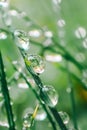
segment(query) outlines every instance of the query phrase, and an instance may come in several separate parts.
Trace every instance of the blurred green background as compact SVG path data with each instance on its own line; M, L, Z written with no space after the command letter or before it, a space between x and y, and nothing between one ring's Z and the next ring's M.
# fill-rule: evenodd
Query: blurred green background
M58 33L58 41L68 52L72 57L76 59L77 62L82 65L85 69L86 71L87 63L87 38L87 19L86 15L87 11L87 1L85 0L78 0L80 1L72 0L68 0L66 1L62 0L58 7L56 11L55 10L56 6L54 6L52 1L50 0L10 0L10 8L16 8L27 13L27 16L31 18L34 22L43 28L46 28L51 31L57 35ZM40 76L44 84L49 84L54 86L58 93L59 97L59 101L57 106L55 107L60 111L64 111L68 113L70 117L71 121L72 119L72 107L70 99L70 94L66 91L68 87L68 75L66 69L66 63L64 59L62 59L62 61L58 63L55 63L46 61L46 67L44 73ZM19 130L21 130L22 125L22 121L23 115L27 109L31 108L35 108L36 100L35 96L34 95L30 90L26 89L22 89L18 88L17 84L12 82L10 92L11 98L13 102L13 107L16 120L17 128ZM81 130L86 130L87 126L86 119L87 121L87 93L79 82L73 78L73 79L75 94L77 118L78 125L80 129ZM3 57L6 70L7 79L8 79L13 75L14 71L11 64L9 62L7 57L9 57L13 60L18 60L23 62L23 61L19 52L19 51L16 46L12 40L10 36L8 36L8 38L4 40L0 40L0 49L2 52ZM27 32L33 29L37 29L36 27L32 27L32 28L28 27L26 22L23 20L17 17L12 17L13 22L13 26L17 29L21 29ZM48 123L49 124L47 119L43 121L38 121L36 122L34 130L51 130L52 128L47 126L46 123ZM79 70L76 66L71 63L70 64L70 71L75 74L75 75L81 79L82 77L82 71ZM41 51L39 47L30 43L30 48L29 53L34 54L40 54ZM57 21L62 18L65 22L65 26L62 28L57 26ZM60 37L58 32L62 32L60 31L64 32L64 37L62 38ZM1 17L0 18L0 28L4 27ZM78 31L78 33L76 36L76 31L79 27L83 29L83 31ZM0 128L2 130L7 130L7 128L1 127ZM65 69L65 71L61 70L62 65ZM38 42L42 42L41 38ZM49 52L45 53L49 55ZM86 78L86 82L87 84L87 80ZM2 114L0 117L3 116ZM2 113L1 111L0 114Z

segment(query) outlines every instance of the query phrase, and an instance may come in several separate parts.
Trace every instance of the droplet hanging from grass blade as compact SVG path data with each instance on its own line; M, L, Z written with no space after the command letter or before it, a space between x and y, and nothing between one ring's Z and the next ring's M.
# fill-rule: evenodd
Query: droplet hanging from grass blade
M32 55L28 55L25 60L25 62L27 66L27 67L31 67L34 72L38 74L40 74L44 72L45 66L44 61L39 55L35 55L31 54Z
M67 113L62 111L61 111L59 112L58 112L62 119L64 124L68 124L69 120L69 117Z
M24 51L28 51L29 49L29 39L27 35L24 31L19 30L15 30L14 32L15 40L17 46Z
M45 85L40 92L41 100L42 98L43 103L45 103L49 106L51 107L55 107L57 105L58 101L58 95L54 87L49 85L50 86Z

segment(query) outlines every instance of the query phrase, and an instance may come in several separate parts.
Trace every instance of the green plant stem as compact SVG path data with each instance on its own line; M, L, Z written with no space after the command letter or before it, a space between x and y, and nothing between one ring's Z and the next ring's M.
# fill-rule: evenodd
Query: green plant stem
M79 82L86 91L87 91L87 87L85 85L81 80L79 77L78 77L73 73L69 71L69 72L71 76L72 77ZM58 66L59 68L60 69L65 72L67 71L66 68L62 67L63 66Z
M71 75L69 71L69 63L66 61L67 62L66 65L68 76L68 80L70 91L70 95L71 103L72 107L73 119L74 128L77 130L78 130L77 120L76 115L76 109L75 100L74 91L74 87L72 82Z
M54 117L59 125L61 129L62 130L67 130L67 129L60 116L57 110L53 108L50 107L50 111L51 111Z
M63 122L59 114L58 114L57 110L53 108L48 107L53 116L58 124L60 126L61 130L67 130L67 128L66 128L65 124ZM43 84L41 80L37 74L32 73L32 71L30 67L27 67L27 64L26 67L32 76L36 84L39 87L39 89L43 88ZM59 118L56 118L59 117ZM43 95L45 95L43 94ZM49 99L49 100L51 100ZM57 114L55 115L55 114ZM58 115L56 116L56 115ZM22 54L23 55L23 54ZM23 57L24 57L24 56ZM26 64L26 63L25 63Z
M61 129L62 130L67 130L67 129L62 120L60 116L56 110L57 109L51 108L49 106L49 108L52 113L54 117ZM39 89L43 88L43 85L39 77L38 75L37 77L35 73L35 75L31 73L33 72L29 70L31 69L28 68L29 71L33 77L35 81L35 82L39 88ZM40 85L41 85L41 86L40 87ZM44 95L44 94L43 93L43 95ZM50 99L49 98L49 100L50 100ZM56 114L56 115L55 116L55 114ZM58 117L59 117L59 118L58 119Z
M5 106L7 114L8 121L9 125L9 130L15 130L15 124L13 118L12 108L10 104L10 99L9 92L7 87L6 76L4 71L4 67L1 53L0 51L0 68L1 82L1 87L4 98L5 102Z
M20 76L24 79L26 83L29 87L36 97L37 99L40 103L45 111L50 122L52 124L53 130L57 130L57 128L55 122L52 117L52 115L50 114L48 109L46 105L42 103L41 99L37 92L36 91L31 85L28 80L27 81L26 75L21 72L20 71ZM17 71L18 71L16 67L13 65L13 68Z
M57 42L57 39L55 35L52 39L56 46L62 50L65 54L65 56L64 56L66 60L68 60L75 64L78 68L82 70L83 69L85 68L75 60L66 49Z

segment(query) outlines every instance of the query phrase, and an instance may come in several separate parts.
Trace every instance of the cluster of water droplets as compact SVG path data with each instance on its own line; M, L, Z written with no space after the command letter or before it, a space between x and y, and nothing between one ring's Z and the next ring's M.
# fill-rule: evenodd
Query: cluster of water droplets
M33 126L34 120L32 118L32 113L28 113L24 116L23 121L23 126L22 130L26 130L31 127Z

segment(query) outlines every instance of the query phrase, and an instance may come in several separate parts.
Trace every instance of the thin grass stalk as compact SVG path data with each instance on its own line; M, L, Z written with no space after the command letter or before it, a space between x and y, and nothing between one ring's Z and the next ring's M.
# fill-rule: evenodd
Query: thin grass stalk
M4 70L4 66L1 53L0 51L0 71L1 81L1 85L2 93L4 98L5 106L7 114L7 117L9 125L9 130L15 130L15 126L13 114L11 104L9 93L7 85L6 76Z
M69 63L66 61L67 62L66 65L67 72L68 76L68 82L70 90L70 97L72 109L73 119L73 124L75 129L78 130L77 120L76 115L76 108L75 101L74 88L72 81L70 72L69 71Z

